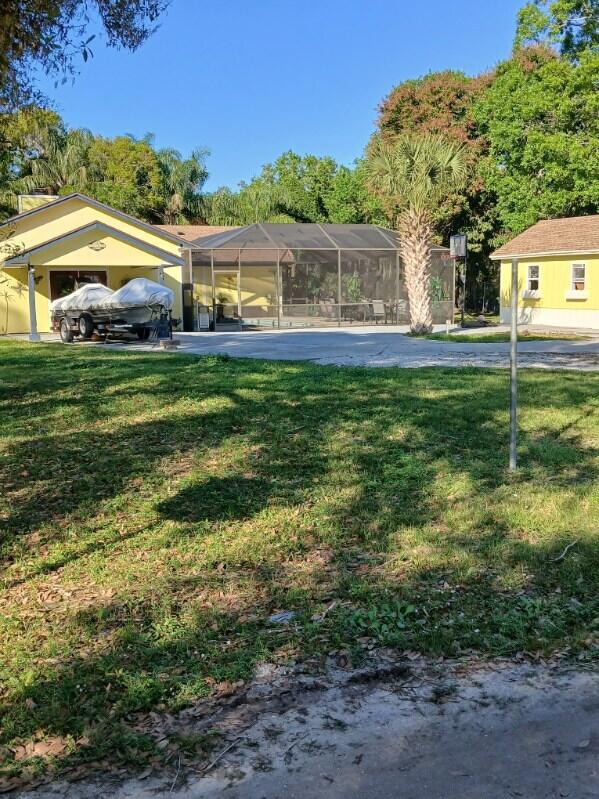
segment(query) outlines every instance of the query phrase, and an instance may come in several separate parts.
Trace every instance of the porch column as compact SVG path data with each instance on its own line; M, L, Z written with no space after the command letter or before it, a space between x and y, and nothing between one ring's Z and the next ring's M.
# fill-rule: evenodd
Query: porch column
M42 340L37 330L36 305L35 302L35 268L28 264L28 292L29 306L30 328L29 340L33 342Z
M185 263L181 266L182 284L182 305L183 331L190 332L194 330L194 320L193 281L193 271L192 252L189 248L181 251Z

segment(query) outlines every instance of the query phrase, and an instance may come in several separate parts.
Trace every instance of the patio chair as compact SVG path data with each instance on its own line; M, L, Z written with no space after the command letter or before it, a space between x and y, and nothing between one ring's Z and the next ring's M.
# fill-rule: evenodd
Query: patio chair
M387 320L385 305L384 301L372 301L372 317L377 325L381 319L385 324Z

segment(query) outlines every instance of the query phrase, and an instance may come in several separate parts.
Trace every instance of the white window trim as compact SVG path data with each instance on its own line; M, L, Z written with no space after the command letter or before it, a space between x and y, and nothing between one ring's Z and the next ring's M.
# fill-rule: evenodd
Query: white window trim
M570 292L576 293L574 292L586 291L586 262L571 262L570 285ZM583 284L583 289L575 289L575 282L581 282L579 281L575 281L574 276L574 269L579 267L583 267L584 271Z
M527 269L527 291L536 291L540 290L540 268L539 264L528 264ZM533 290L530 286L531 280L536 280L538 284L538 288ZM537 272L537 278L531 278L531 269L536 266Z
M586 262L572 262L570 272L570 285L568 290L565 295L565 299L579 301L588 299L589 295L587 288L587 266ZM575 282L581 282L580 280L575 281L574 276L574 267L584 267L583 289L579 289L575 288Z
M589 292L586 290L571 290L565 293L565 300L574 300L574 301L578 300L580 301L589 299Z
M526 274L526 287L522 292L522 299L540 299L541 297L540 264L528 264ZM531 267L536 267L538 276L537 278L531 278L530 273ZM530 286L531 279L537 281L538 287L537 289L531 289Z

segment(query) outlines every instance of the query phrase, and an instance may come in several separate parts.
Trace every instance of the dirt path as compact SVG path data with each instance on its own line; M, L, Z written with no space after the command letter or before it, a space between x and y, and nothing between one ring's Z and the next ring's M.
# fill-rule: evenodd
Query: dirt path
M22 799L141 799L175 797L179 799L342 799L392 799L508 799L515 796L536 799L599 797L599 671L574 670L561 666L502 663L473 668L458 665L414 663L355 673L337 669L321 680L265 669L241 705L233 705L218 722L228 733L214 753L211 766L204 775L173 771L141 781L58 784L21 794Z

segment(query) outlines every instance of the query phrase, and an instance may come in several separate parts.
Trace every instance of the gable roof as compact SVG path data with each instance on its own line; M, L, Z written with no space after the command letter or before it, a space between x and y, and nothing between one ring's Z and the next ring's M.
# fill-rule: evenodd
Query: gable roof
M58 243L78 238L90 232L95 232L113 237L144 251L173 265L182 265L184 261L181 257L143 241L105 223L97 221L80 227L42 243L23 250L6 260L3 267L20 266L27 263L30 256L34 254L51 248Z
M154 226L184 239L188 242L193 242L204 237L210 236L215 234L237 229L239 226L213 225L193 225L189 224L177 225L171 225L162 224Z
M115 216L143 229L147 230L157 235L181 246L188 248L189 244L187 240L165 229L161 226L150 224L81 193L77 192L62 196L57 199L19 214L13 215L0 224L1 227L18 222L27 217L42 213L48 209L53 208L74 199L77 199L93 207L97 208Z
M237 248L262 250L279 249L335 250L340 249L369 250L396 250L399 245L399 238L396 232L372 224L290 223L256 223L247 226L227 229L223 232L207 237L194 240L194 244L201 249Z
M599 252L599 215L583 216L544 220L540 221L494 251L490 257L494 260L505 258L524 256L539 256L557 254L587 254Z

